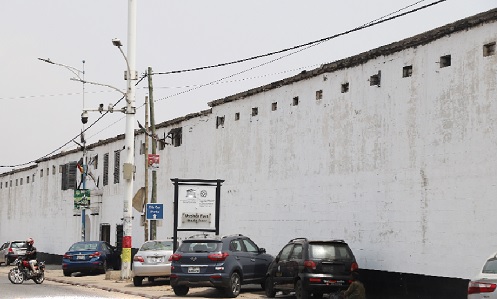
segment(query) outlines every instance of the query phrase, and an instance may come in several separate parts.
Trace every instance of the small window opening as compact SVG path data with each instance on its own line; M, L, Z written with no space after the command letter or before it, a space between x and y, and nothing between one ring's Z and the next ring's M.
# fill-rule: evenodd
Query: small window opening
M41 169L40 172L40 177L43 177L43 169Z
M316 90L316 100L321 100L323 95L323 91L322 90L318 90L317 92Z
M252 109L252 116L257 116L258 114L258 109L259 108L255 107L253 108Z
M235 114L235 121L238 121L240 118L240 113L238 112L236 113Z
M380 87L381 81L381 71L378 71L378 74L372 75L370 78L370 86L376 86Z
M142 141L140 145L140 155L144 155L145 153L145 143Z
M412 65L408 65L410 66L404 66L403 69L403 75L404 79L406 77L411 77L412 75Z
M52 167L52 175L55 175L56 173L56 167L54 164Z
M168 135L171 134L172 143L174 147L177 147L181 145L182 143L182 127L177 128L171 129L171 130Z
M484 57L489 56L491 56L495 54L495 50L496 42L492 42L492 43L485 44L483 47L483 55Z
M26 182L28 185L30 181L30 177L28 175L26 178Z
M347 83L343 83L341 86L341 93L347 93L349 90L349 82L345 82Z
M23 178L20 178L20 185L23 185Z
M277 102L273 102L271 106L272 107L272 111L276 111L277 109Z
M222 116L217 116L216 121L216 129L220 127L218 126L224 127L225 116L224 118L224 116L220 117Z
M18 186L18 179L16 179L15 182L15 186Z
M440 59L440 68L442 68L446 67L451 66L451 55L444 55L446 56L441 56Z
M292 103L293 106L297 106L299 103L299 97L297 96L293 98L293 102Z

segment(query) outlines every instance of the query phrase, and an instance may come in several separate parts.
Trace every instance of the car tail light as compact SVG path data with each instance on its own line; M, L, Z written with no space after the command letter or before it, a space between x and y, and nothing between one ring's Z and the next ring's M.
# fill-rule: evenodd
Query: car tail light
M305 262L304 260L304 267L309 269L314 270L316 269L316 263L314 261L310 260L306 260Z
M226 252L221 252L223 253L213 253L208 255L208 258L213 261L223 261L230 255Z
M468 294L488 293L493 292L495 291L497 284L493 283L487 283L475 281L471 281L468 286Z
M133 261L135 261L139 262L144 263L144 258L140 256L135 255L133 259Z
M71 257L71 255L70 255L66 253L66 254L63 255L63 258L68 259L72 258Z
M12 248L9 248L8 251L9 253L13 253L13 252Z
M353 262L351 266L351 272L357 271L359 267L357 263L355 262Z
M171 255L168 260L169 261L178 261L180 260L182 256L181 254L176 254L176 253L172 255Z
M97 257L101 256L100 255L100 252L96 251L98 252L95 252L89 255L90 258Z

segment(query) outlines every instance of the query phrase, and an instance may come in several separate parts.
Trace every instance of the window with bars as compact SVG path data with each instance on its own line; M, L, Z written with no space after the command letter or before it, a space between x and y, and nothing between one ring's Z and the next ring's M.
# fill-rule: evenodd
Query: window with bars
M114 184L115 184L119 183L120 179L120 150L118 150L114 152L114 174L113 172L114 178Z
M106 153L105 155L104 153L103 171L103 184L104 186L108 185L109 169L109 153Z
M77 183L77 163L78 162L75 161L62 165L62 169L61 188L63 190L76 189Z

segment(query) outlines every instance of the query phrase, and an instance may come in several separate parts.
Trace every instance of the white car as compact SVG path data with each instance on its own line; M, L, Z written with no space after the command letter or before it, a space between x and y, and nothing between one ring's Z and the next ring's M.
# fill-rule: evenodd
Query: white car
M497 299L497 252L488 258L479 274L469 282L468 289L468 299Z
M141 286L144 278L147 277L149 282L153 282L155 278L169 277L171 273L171 263L168 258L173 254L173 240L152 240L144 243L135 255L133 259L133 282L135 286Z

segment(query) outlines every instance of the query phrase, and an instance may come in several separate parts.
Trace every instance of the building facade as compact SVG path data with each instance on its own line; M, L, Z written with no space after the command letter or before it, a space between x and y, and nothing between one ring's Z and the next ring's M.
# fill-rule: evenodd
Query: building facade
M497 225L495 197L497 193L497 56L495 52L497 37L497 10L492 10L428 32L308 71L289 78L208 103L211 109L158 124L160 164L157 171L158 202L164 204L165 217L157 229L157 238L173 237L173 179L224 179L221 191L220 234L244 233L274 256L290 238L344 239L356 254L360 268L373 270L467 279L476 274L486 257L497 249ZM33 166L0 174L0 237L5 240L35 237L39 251L61 255L72 243L80 240L84 223L86 240L109 240L112 245L117 242L123 214L123 182L121 153L124 143L124 135L89 145L84 161L89 171L85 184L91 190L91 205L83 217L74 211L74 188L81 187L80 173L76 166L83 152L76 150L60 153L40 160ZM144 185L145 158L143 148L144 134L137 131L135 138L135 191ZM140 212L133 210L133 247L138 247L145 239Z

